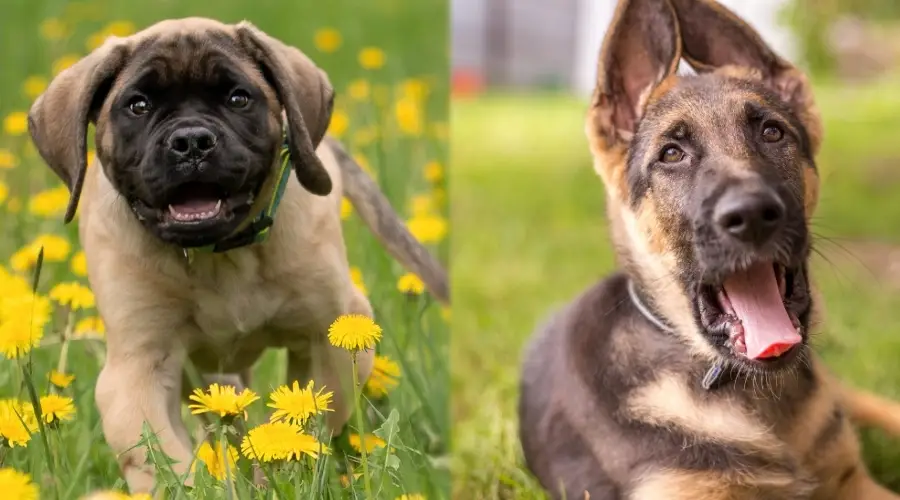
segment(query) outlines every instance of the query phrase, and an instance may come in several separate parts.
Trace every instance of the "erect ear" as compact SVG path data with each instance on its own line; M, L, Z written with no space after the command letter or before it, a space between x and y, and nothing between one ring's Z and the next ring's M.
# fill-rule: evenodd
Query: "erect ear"
M130 52L130 46L125 38L109 37L105 43L54 78L45 92L36 99L29 111L29 131L38 152L51 169L66 183L70 192L70 198L64 219L65 223L71 222L76 212L87 167L87 134L89 123L93 122L116 76L124 66Z
M621 0L617 7L613 20L605 36L598 62L598 79L592 104L596 112L594 124L610 145L617 139L628 139L634 133L645 106L648 93L677 69L680 58L680 40L678 23L674 12L668 0Z
M671 0L679 22L685 59L697 72L709 72L725 66L737 66L754 70L765 84L792 108L810 129L813 141L816 146L821 132L821 125L816 112L812 90L805 75L791 64L776 54L753 28L734 13L713 0Z
M333 89L325 73L300 51L269 36L245 20L236 25L236 34L239 41L252 58L258 63L265 76L273 86L284 109L288 123L290 152L298 179L302 186L311 193L324 196L331 192L333 183L314 150L326 133L332 115L334 95Z

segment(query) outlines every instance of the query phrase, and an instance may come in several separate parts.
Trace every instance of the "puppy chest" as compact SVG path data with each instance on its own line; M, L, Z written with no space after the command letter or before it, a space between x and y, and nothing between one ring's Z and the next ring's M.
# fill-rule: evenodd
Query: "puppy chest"
M213 345L234 343L251 334L258 336L265 328L266 324L273 320L287 298L277 287L267 286L261 284L256 286L251 285L240 287L199 288L195 290L194 297L193 319L202 335L202 341Z

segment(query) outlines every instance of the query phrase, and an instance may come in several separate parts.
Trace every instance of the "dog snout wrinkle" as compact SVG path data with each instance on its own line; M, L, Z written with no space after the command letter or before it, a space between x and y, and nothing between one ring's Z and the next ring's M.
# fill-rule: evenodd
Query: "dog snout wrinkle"
M786 212L784 203L777 194L771 188L746 188L734 186L724 192L720 199L716 203L713 215L715 223L722 233L748 244L760 246L768 242L777 231L783 226Z
M171 134L168 140L168 146L170 151L181 160L197 160L205 157L214 150L217 144L218 140L215 134L207 128L203 127L184 127L176 130Z

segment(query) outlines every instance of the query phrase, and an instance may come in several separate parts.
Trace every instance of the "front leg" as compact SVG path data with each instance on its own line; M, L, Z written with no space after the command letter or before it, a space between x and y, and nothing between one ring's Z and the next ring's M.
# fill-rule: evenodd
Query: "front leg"
M137 445L141 439L145 422L155 434L164 453L176 461L171 467L179 476L188 471L193 455L189 436L180 414L182 372L185 353L183 349L170 342L161 342L135 349L122 350L110 349L97 383L95 398L101 416L103 433L108 444L116 454L123 474L132 493L150 492L154 486L154 469L152 464L147 463L147 447ZM109 338L117 333L109 331Z
M804 481L798 481L783 472L765 471L741 477L732 477L728 474L701 470L662 469L651 472L636 480L626 496L627 500L798 500L809 499L811 495L812 485Z

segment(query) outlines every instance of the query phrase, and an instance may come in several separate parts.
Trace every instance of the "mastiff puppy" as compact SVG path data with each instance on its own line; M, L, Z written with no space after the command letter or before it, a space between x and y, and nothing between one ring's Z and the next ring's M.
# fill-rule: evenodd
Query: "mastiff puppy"
M111 37L100 47L55 78L30 109L30 131L39 153L72 193L64 221L72 221L80 201L79 234L87 259L89 281L107 329L107 358L95 390L105 438L115 452L132 493L152 490L154 479L143 449L136 448L144 422L157 432L164 452L178 461L175 472L185 472L193 459L192 445L181 417L183 366L188 359L203 373L245 374L266 347L284 347L288 351L288 380L314 380L334 391L335 411L328 414L328 427L339 432L352 410L349 353L328 344L327 328L342 313L373 314L367 299L352 285L339 215L341 197L347 195L368 225L395 258L422 278L439 301L449 302L446 274L433 257L410 235L375 184L335 141L324 140L335 95L327 77L305 54L269 36L245 21L232 26L204 18L162 21L128 38ZM95 123L97 162L86 164L88 126ZM368 378L374 352L360 355L361 379Z

